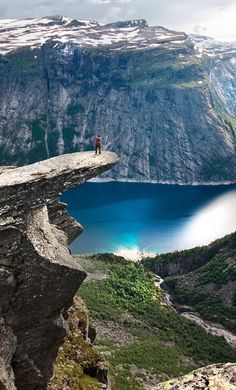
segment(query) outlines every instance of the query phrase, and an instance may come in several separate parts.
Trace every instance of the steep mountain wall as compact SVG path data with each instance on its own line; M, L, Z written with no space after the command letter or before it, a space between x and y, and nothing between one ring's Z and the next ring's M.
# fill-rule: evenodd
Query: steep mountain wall
M60 204L56 207L58 193L68 190L105 171L118 162L116 155L112 153L105 153L101 156L94 157L93 153L87 152L60 156L25 167L2 170L0 176L0 229L1 233L0 252L0 359L0 389L5 390L23 389L21 390L46 389L48 380L52 374L52 367L59 347L63 342L67 329L67 311L72 304L74 296L86 275L81 266L69 253L68 244L77 229L77 235L81 230L81 226L76 224L75 220L66 217ZM71 227L72 235L68 234Z
M235 128L235 64L229 54L227 58L207 56L198 52L193 43L184 33L177 33L156 27L149 27L143 22L138 21L138 26L127 23L95 28L77 43L74 38L79 39L82 29L70 32L73 39L64 38L64 43L58 38L53 36L41 46L24 47L24 42L19 49L10 50L0 57L0 158L2 163L25 164L67 152L92 149L95 134L100 133L103 140L103 149L116 151L122 156L121 163L106 175L114 179L127 180L181 183L236 181ZM31 29L24 36L28 46L27 37ZM119 41L121 35L123 40Z

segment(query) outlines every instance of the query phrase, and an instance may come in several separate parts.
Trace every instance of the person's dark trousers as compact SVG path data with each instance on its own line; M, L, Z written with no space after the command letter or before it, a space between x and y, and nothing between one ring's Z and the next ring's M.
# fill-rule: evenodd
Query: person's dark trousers
M95 154L99 154L97 153L101 154L101 146L100 145L96 145L96 147Z

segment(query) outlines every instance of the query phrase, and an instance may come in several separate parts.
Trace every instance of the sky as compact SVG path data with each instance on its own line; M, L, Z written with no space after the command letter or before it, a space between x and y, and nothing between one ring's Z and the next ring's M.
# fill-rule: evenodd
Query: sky
M43 17L41 16L61 15L78 19L92 19L103 23L107 23L120 20L139 19L146 19L149 25L157 25L179 31L183 31L187 33L196 33L210 36L216 39L226 41L236 41L236 0L55 0L14 0L14 3L7 0L0 0L0 19L10 18Z

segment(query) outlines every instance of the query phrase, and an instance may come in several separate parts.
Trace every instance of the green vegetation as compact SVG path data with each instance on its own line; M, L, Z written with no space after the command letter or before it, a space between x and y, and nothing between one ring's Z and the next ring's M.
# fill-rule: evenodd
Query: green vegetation
M219 254L215 256L212 260L198 270L199 278L199 282L200 284L204 284L212 282L218 285L225 285L227 282L232 281L236 281L236 262L234 261L228 261L228 265L224 260L224 256L223 256Z
M126 82L136 86L151 86L165 89L166 88L182 88L182 89L199 87L198 81L205 79L204 73L199 63L198 59L190 56L186 57L185 63L178 55L178 53L170 54L164 53L153 54L152 57L147 56L143 58L137 63L134 61L131 75L130 72L126 77Z
M174 263L178 265L173 273L177 275L181 272L181 274L189 272L199 268L203 266L221 251L225 247L227 247L229 251L233 250L236 246L236 235L233 233L216 240L211 244L207 246L203 246L197 247L191 249L171 252L163 254L157 254L155 258L147 258L142 261L142 265L147 269L155 273L158 273L163 277L167 276L160 273L160 267L168 265ZM170 275L170 270L167 271L169 277Z
M75 116L77 114L83 114L85 113L85 109L83 105L79 103L75 104L72 104L68 105L67 110L67 115L71 116Z
M87 315L87 311L83 301L77 297L73 306L69 310L69 317L67 323L68 327L68 331L66 339L64 343L60 348L54 365L53 375L47 388L49 390L69 389L76 390L97 390L101 389L101 385L98 379L102 379L105 381L108 368L106 363L101 355L91 344L84 340L84 338L87 333L88 320Z
M197 268L207 261L209 257L208 254L208 246L204 246L200 247L196 247L192 249L188 250L176 251L164 254L157 254L155 258L149 258L142 260L142 265L147 269L165 278L170 272L169 267L170 264L174 263L176 265L173 269L173 274L178 274L179 269L185 269L185 271L190 268ZM172 275L171 271L170 275Z
M47 143L48 141L48 147L50 155L50 157L55 156L58 154L58 145L59 133L56 129L52 130L54 129L52 128L57 126L52 126L50 122L50 124L51 130L49 131L48 136Z
M207 182L208 181L222 181L222 177L225 180L234 180L235 155L231 157L214 159L210 161L206 161L202 166L200 173L201 177Z
M32 132L32 139L35 141L40 141L44 140L45 133L46 117L47 116L42 116L34 120L30 123L30 125Z
M92 284L92 294L90 294L91 284L83 284L80 290L80 294L88 305L92 318L118 320L123 311L127 310L131 312L136 310L144 304L148 305L150 301L160 299L154 285L154 275L145 271L142 266L132 263L127 263L124 259L111 255L107 254L104 255L105 261L103 262L100 254L94 257L92 257L96 263L96 268L105 271L109 276L109 278ZM98 257L99 262L95 261ZM132 285L130 282L132 279Z
M199 81L200 80L191 80L193 81L179 82L180 83L176 82L175 85L175 87L180 89L195 88L199 87L200 86Z
M42 160L48 158L48 153L51 157L58 154L58 145L59 133L57 129L57 124L54 119L51 118L46 114L40 116L28 123L28 125L31 131L32 136L31 141L32 153L30 154L31 158L29 162L31 163Z
M195 279L190 288L185 288L183 287L181 278L167 278L165 281L172 291L174 291L175 299L177 303L191 305L203 318L221 323L231 330L236 332L236 326L235 322L236 318L236 303L233 298L231 304L227 303L227 307L224 303L224 299L229 300L228 295L232 292L236 293L236 264L235 260L218 254L211 259L207 264L201 267L194 273L195 277L190 274L189 279ZM205 292L204 287L211 285L211 289ZM234 283L227 288L228 282L234 282Z
M236 327L235 323L236 317L236 304L235 300L232 300L232 305L227 307L223 302L221 298L215 295L215 289L211 292L204 292L204 285L202 285L201 279L197 285L193 285L191 289L187 289L183 287L181 283L181 279L175 278L166 278L165 281L166 286L170 288L173 293L175 302L181 305L187 305L192 307L195 311L199 313L202 318L215 322L220 323L230 330L236 333Z
M72 141L75 134L75 132L74 127L76 126L67 126L63 128L63 137L66 144L70 144Z
M26 86L30 82L41 83L42 77L44 77L44 70L42 58L40 51L38 49L32 50L27 49L29 48L20 48L17 50L15 50L7 54L7 73L6 70L6 66L4 73L6 78L12 78L13 74L19 77L18 81L22 86Z
M229 133L232 137L234 141L235 149L236 147L236 117L231 115L226 111L225 107L225 103L223 103L221 99L217 94L213 92L212 95L213 100L214 108L216 112L222 121Z
M32 163L36 161L39 161L47 158L47 154L45 142L45 129L47 125L47 123L46 116L43 116L39 118L34 120L29 124L32 134L32 147L31 160L28 162Z
M230 115L229 114L224 112L223 114L222 112L222 114L224 121L228 123L229 124L231 124L233 129L232 130L234 131L234 135L235 137L236 127L236 117L234 117Z
M70 334L70 335L59 351L54 367L54 375L48 387L48 390L56 390L64 388L68 388L72 390L97 390L101 389L100 383L94 378L84 373L86 369L86 364L94 365L101 360L100 354L93 349L92 346L87 343L80 337Z
M187 321L170 308L162 305L162 293L154 286L154 276L151 272L145 271L141 264L128 262L121 258L113 255L106 254L89 256L87 271L100 270L108 276L104 279L83 284L79 292L87 305L91 316L95 321L110 323L114 322L130 335L130 340L122 343L122 337L117 340L112 330L110 336L96 341L97 347L108 355L113 383L113 390L142 389L142 381L148 381L147 376L154 378L155 382L187 373L198 367L212 363L230 361L236 361L236 352L227 345L223 338L219 338L206 334L203 330Z
M158 256L154 259L148 259L143 261L144 266L165 278L165 284L171 292L175 302L180 305L189 305L205 319L221 323L229 329L236 332L236 263L235 259L236 243L236 234L234 233L217 240L208 246Z
M200 61L187 47L179 47L172 50L167 50L161 48L152 50L132 52L127 51L115 52L108 58L105 54L101 55L96 58L96 66L95 74L98 79L103 82L107 81L112 82L113 88L119 88L122 86L130 87L153 88L153 90L159 89L186 88L192 88L199 87L198 81L206 78Z
M194 88L199 87L199 86L198 82L194 80L190 81L182 82L184 81L169 82L162 78L158 76L147 80L141 80L141 79L134 82L135 85L138 86L148 87L152 86L156 88L163 89L168 89L166 88L174 89L172 88L183 89Z
M73 152L78 151L78 145L75 145L73 141L73 140L75 136L79 136L79 133L76 128L76 123L74 122L73 124L73 121L70 125L64 126L62 130L63 132L64 145L64 149L66 153L70 153Z

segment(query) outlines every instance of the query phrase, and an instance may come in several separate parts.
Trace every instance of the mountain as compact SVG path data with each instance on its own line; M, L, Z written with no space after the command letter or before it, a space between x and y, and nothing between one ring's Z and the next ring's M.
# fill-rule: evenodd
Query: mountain
M155 259L148 259L144 261L144 266L164 278L164 286L169 292L176 308L187 316L200 316L205 320L223 325L229 330L236 333L236 232L205 246L183 251L170 253L161 255L157 255ZM236 346L236 338L234 337L234 346Z
M0 149L1 163L22 165L60 154L93 148L94 137L97 132L102 136L104 149L114 151L122 157L120 164L104 176L117 180L145 181L175 183L229 182L236 181L236 155L235 151L236 121L236 44L216 42L209 38L172 31L161 27L150 27L145 20L133 20L102 25L94 21L83 21L57 16L36 19L12 20L0 20L0 81L2 87L0 93Z

